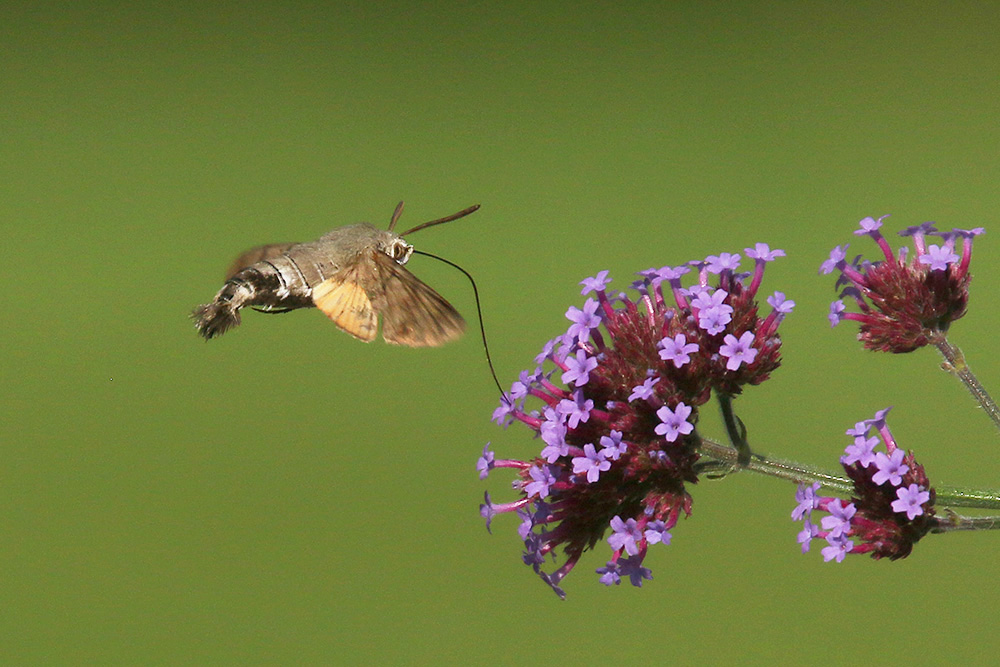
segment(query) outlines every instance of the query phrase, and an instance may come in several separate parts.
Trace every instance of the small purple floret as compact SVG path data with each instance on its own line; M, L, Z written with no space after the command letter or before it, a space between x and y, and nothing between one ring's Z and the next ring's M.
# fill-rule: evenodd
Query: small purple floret
M691 433L694 427L690 422L686 421L692 412L692 408L682 402L677 405L676 410L672 410L667 406L663 406L657 410L657 416L662 422L654 428L654 432L658 435L663 435L668 442L673 442L677 440L680 435L686 435Z
M643 533L646 539L648 544L652 544L661 543L665 545L669 545L672 537L671 533L667 530L664 522L660 520L656 520L649 523Z
M623 576L628 576L632 585L641 588L643 580L652 580L652 575L650 570L641 565L642 559L637 556L631 556L620 561L620 571Z
M484 480L488 477L489 472L494 466L494 452L489 450L490 443L488 443L484 446L482 456L478 459L476 467L479 472L480 480Z
M726 270L733 271L739 268L740 259L740 255L726 252L724 252L717 256L713 255L706 258L707 268L708 272L715 274L719 274Z
M726 366L727 370L734 371L738 369L745 362L748 366L754 361L759 351L752 346L755 338L753 332L745 331L738 340L733 334L727 334L724 338L724 343L719 350L719 354L728 359Z
M562 381L568 385L572 384L578 387L585 385L589 380L589 372L596 369L598 364L597 359L587 355L586 350L578 350L575 357L570 356L566 358L566 363L567 369L562 375Z
M571 429L575 429L581 422L585 423L589 421L590 413L594 406L593 400L586 398L582 390L577 389L574 393L572 399L564 399L559 402L557 410L566 418L567 426Z
M579 341L583 342L589 339L591 330L596 329L601 325L602 321L597 312L600 305L599 301L588 297L582 310L574 306L570 306L566 313L566 317L573 323L568 329L567 334Z
M584 287L581 294L585 296L592 291L603 292L611 281L608 270L601 270L593 277L589 277L578 283Z
M845 244L841 246L837 246L831 250L828 259L821 264L820 273L823 274L830 274L840 265L846 262L846 252L849 245Z
M532 466L529 470L529 474L532 480L524 486L524 491L528 498L535 496L542 498L549 496L549 487L556 481L550 472L548 466Z
M798 504L791 514L792 518L797 521L802 519L810 515L812 511L818 507L818 501L817 492L820 488L820 484L817 482L809 486L799 483L795 498Z
M616 585L620 584L621 579L617 562L613 561L608 561L605 567L596 569L596 572L602 575L599 580L599 582L607 586Z
M893 511L906 514L908 520L912 520L916 517L924 514L923 504L930 500L930 494L927 490L922 490L919 485L912 483L907 487L902 487L897 489L897 499L890 504Z
M661 379L657 377L650 377L645 380L642 385L635 386L628 398L629 403L638 399L647 400L654 395L653 385L655 385Z
M903 463L904 453L901 449L896 449L889 455L879 452L875 454L875 464L877 471L872 477L872 481L878 485L883 485L887 480L894 486L898 486L901 482L901 475L905 474L910 468Z
M580 457L574 457L572 460L574 474L586 474L587 483L593 483L598 481L600 473L609 469L611 465L602 452L597 452L593 444L589 443L584 446L584 456Z
M610 526L614 532L606 539L611 547L616 550L623 550L630 555L637 555L639 552L638 543L642 538L642 533L638 530L636 520L631 518L624 522L617 514L610 522Z
M660 351L659 355L662 360L672 362L676 368L680 368L691 361L690 355L698 351L699 347L696 343L687 343L687 337L683 334L676 334L674 338L666 337L661 340L659 344Z
M775 311L783 315L790 314L795 306L795 301L786 298L784 292L776 291L773 295L767 298L767 303L773 307Z
M949 265L959 261L960 256L947 247L940 247L936 245L930 245L927 249L926 254L920 255L918 261L922 264L929 265L932 271L943 271L947 269Z
M824 517L821 521L822 528L830 533L830 537L836 538L848 534L851 530L851 519L856 512L856 506L852 503L845 504L839 499L835 499L828 505L829 516Z
M828 538L829 546L823 548L821 552L825 562L836 560L836 562L842 562L846 556L846 554L852 550L854 546L853 542L844 536L836 538Z
M831 303L828 316L828 320L830 321L831 327L835 327L843 318L843 314L846 310L846 306L842 300L837 300Z
M764 243L756 243L754 248L745 248L745 252L748 257L752 259L767 262L775 260L776 258L785 256L785 252L779 249L771 250L768 244Z
M874 447L878 445L879 439L876 437L867 438L863 436L856 436L854 440L854 444L848 446L845 450L845 455L840 460L843 465L850 465L854 463L859 463L862 468L866 468L872 464L875 460Z
M615 430L611 430L608 436L601 436L599 443L602 447L602 452L607 460L617 461L627 450L628 446L622 439L622 432Z
M801 546L802 553L806 553L809 551L812 539L816 537L818 533L818 527L813 524L807 519L804 522L804 529L798 533L797 540Z

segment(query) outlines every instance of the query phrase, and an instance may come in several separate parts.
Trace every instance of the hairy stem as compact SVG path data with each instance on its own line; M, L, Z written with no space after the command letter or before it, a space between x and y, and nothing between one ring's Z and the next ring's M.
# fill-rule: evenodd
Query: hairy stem
M998 428L1000 428L1000 410L995 402L970 369L960 348L951 344L944 335L933 342L945 360L942 364L942 369L949 372L961 381Z
M938 518L938 525L931 531L935 533L941 533L968 530L988 530L1000 528L1000 517L996 516L972 517L966 517L949 511L943 516Z

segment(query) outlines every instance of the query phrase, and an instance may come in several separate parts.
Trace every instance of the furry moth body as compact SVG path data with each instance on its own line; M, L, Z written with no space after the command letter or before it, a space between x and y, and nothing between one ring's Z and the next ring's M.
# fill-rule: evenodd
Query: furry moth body
M457 311L439 294L412 274L405 266L414 250L402 237L427 226L462 217L476 210L476 206L445 218L420 225L402 234L392 232L402 210L401 202L394 214L388 230L381 230L367 223L338 227L313 242L294 244L275 244L256 247L239 256L228 272L226 281L211 303L199 306L191 313L198 331L207 340L222 334L240 323L240 309L250 306L266 312L279 312L315 306L325 313L340 329L361 340L369 342L375 339L381 316L383 338L389 343L415 347L442 345L461 336L466 325Z

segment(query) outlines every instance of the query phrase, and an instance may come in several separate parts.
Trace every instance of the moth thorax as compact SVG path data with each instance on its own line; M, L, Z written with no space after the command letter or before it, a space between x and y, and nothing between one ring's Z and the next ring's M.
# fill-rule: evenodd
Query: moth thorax
M401 238L395 238L387 245L384 251L388 256L401 265L405 265L409 259L413 252L413 246L407 243Z

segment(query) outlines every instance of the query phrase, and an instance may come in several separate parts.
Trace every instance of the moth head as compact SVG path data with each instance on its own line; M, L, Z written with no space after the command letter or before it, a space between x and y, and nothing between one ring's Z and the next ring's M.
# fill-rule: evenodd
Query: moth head
M404 265L406 264L413 252L413 245L406 243L401 237L396 237L386 243L382 250L384 253L399 264Z

